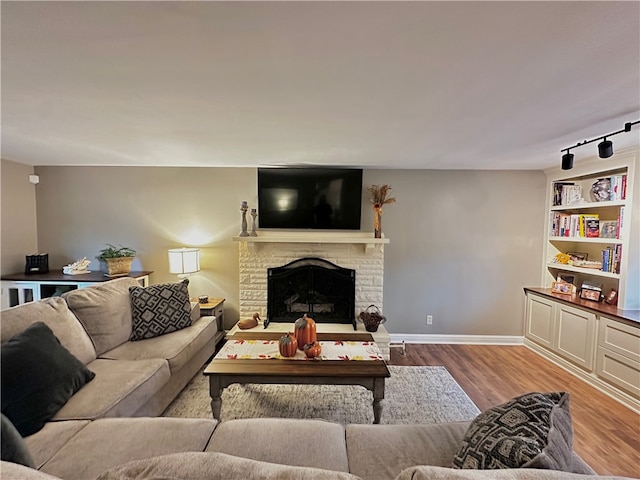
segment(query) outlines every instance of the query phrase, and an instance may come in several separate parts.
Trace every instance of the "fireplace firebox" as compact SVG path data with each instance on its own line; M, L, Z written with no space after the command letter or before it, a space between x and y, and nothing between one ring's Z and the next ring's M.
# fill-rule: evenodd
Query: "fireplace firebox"
M318 258L302 258L279 267L267 268L267 317L264 323L264 328L268 326L269 322L292 322L301 317L306 313L318 323L330 323L353 324L354 330L357 328L355 316L355 270L340 267L326 260Z

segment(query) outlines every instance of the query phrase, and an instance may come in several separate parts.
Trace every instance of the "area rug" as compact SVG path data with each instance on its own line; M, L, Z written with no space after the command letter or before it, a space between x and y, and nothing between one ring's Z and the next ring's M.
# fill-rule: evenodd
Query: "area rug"
M372 392L360 386L296 385L262 385L254 384L244 385L234 384L223 390L222 398L221 419L226 420L242 418L272 417L285 418L318 418L346 424L350 423L367 424L373 423ZM472 420L480 411L444 367L420 366L416 367L398 366L388 366L392 376L386 380L381 424L406 424L435 423ZM169 417L212 418L207 377L198 373L162 415Z

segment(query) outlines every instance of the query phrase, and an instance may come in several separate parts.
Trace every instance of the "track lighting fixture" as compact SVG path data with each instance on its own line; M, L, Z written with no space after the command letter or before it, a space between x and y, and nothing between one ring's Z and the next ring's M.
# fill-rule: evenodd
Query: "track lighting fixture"
M562 170L569 170L573 168L573 163L574 155L572 154L567 150L567 153L562 156Z
M620 133L626 132L630 132L633 125L639 124L640 120L637 121L624 123L624 129L601 136L593 139L580 142L573 146L561 150L561 152L566 152L562 157L562 162L561 167L564 171L573 168L573 163L574 155L570 153L570 150L599 140L604 140L598 144L599 158L610 158L613 154L613 144L611 140L607 140L607 137L611 137Z
M613 154L613 145L611 141L606 139L606 136L603 141L599 144L598 145L599 157L602 158L608 158L612 156Z

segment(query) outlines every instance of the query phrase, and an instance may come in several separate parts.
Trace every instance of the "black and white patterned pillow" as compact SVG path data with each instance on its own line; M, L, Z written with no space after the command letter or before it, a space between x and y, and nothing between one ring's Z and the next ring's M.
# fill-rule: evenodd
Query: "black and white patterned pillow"
M185 279L179 283L158 284L145 287L133 286L129 288L132 314L132 332L129 339L133 341L157 337L157 336L176 331L191 325L191 307L188 290L189 279Z
M569 407L569 394L564 392L543 393L534 392L516 397L501 405L492 408L480 414L473 420L464 436L461 446L453 461L453 468L476 469L524 468L551 469L565 471L572 471L574 459L572 446L573 436L571 417Z

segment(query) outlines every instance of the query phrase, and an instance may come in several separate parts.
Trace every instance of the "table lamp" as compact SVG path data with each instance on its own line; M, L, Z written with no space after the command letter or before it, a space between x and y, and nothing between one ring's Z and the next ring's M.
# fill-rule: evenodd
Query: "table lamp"
M175 274L180 278L186 278L191 274L200 271L199 256L199 249L195 248L188 248L184 247L182 248L168 250L169 268L170 273Z

